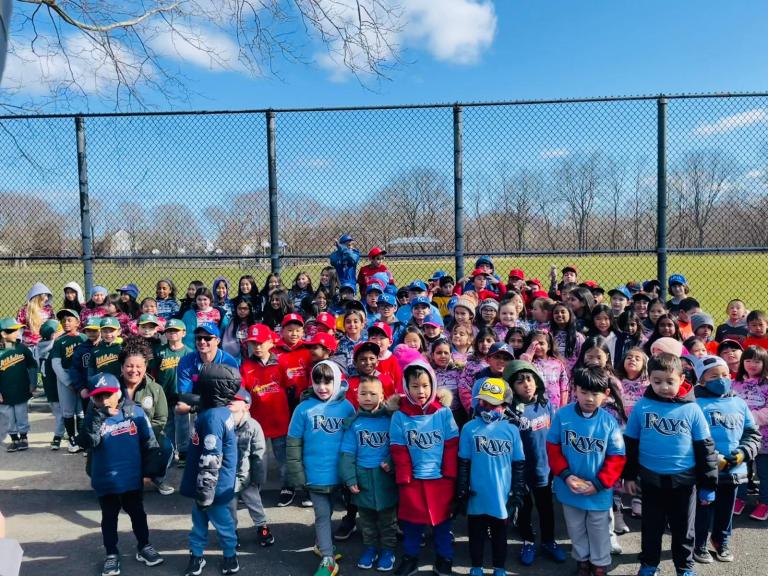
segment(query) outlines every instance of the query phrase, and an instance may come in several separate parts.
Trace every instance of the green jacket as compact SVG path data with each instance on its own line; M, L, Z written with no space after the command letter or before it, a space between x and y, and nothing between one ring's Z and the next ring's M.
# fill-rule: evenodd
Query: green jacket
M161 386L154 381L148 374L144 381L134 390L133 402L142 408L150 422L152 428L155 435L159 440L163 433L168 417L168 407L165 394ZM124 385L121 378L121 384Z
M360 494L352 494L352 503L360 507L379 511L397 506L398 494L394 472L394 465L390 456L385 460L389 466L389 473L380 467L374 468L365 468L357 465L356 455L345 450L349 434L353 436L348 441L355 443L356 429L364 425L365 420L372 418L386 418L388 422L393 413L383 406L372 412L360 408L357 414L345 421L345 438L340 456L339 467L339 473L342 480L347 487L357 485L360 490Z

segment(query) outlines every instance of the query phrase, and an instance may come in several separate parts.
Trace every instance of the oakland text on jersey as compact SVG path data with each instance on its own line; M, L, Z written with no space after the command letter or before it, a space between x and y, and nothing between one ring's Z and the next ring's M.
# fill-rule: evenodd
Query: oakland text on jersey
M714 410L708 413L709 420L709 424L713 427L721 426L730 430L741 430L744 426L744 415L739 413L723 413L718 410Z
M390 436L388 431L380 431L358 430L358 442L361 447L366 446L373 448L380 448L389 445Z
M588 436L580 436L576 431L570 430L564 430L565 439L565 443L581 454L587 454L591 452L604 452L605 448L605 440L597 438L593 438Z
M499 456L512 453L513 449L513 441L511 440L491 438L481 435L473 436L476 453L484 453L491 456Z
M434 430L426 432L420 432L417 430L408 430L406 433L407 446L413 446L420 449L429 449L442 443L442 430Z
M682 419L663 417L653 412L649 412L645 414L645 423L644 427L647 429L654 429L659 433L666 436L670 436L682 434L691 435L691 425L689 421Z
M313 430L321 430L327 433L333 434L342 430L343 422L344 419L340 417L327 416L323 415L314 415L312 418L312 424Z

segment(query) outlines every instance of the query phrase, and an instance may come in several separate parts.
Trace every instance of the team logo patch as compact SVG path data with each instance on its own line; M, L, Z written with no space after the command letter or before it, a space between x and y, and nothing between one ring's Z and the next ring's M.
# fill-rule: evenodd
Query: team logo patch
M204 441L204 448L210 451L215 449L217 444L217 438L214 434L210 434L205 436Z
M191 441L193 445L198 446L199 444L199 436L196 431L192 434L191 439Z
M148 410L152 409L154 404L153 399L151 396L146 396L142 401L142 407L147 410Z

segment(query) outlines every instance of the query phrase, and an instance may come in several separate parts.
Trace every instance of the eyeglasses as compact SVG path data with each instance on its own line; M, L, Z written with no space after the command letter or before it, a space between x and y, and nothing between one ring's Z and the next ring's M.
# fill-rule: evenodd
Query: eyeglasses
M196 335L195 338L196 341L203 341L208 342L212 341L215 337L211 335Z

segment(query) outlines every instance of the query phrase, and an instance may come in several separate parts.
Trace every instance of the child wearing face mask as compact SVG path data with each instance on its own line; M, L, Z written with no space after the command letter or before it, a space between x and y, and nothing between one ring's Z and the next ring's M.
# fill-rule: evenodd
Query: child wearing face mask
M314 511L316 544L322 559L315 576L335 576L338 572L332 539L331 518L333 510L333 493L341 482L339 474L339 457L343 434L343 421L356 413L353 406L345 397L347 386L338 364L324 359L313 367L311 373L311 386L302 396L302 400L294 412L289 426L286 444L287 456L286 482L294 490L306 487L309 492Z
M761 434L746 403L731 390L730 370L726 362L718 356L708 355L693 361L698 385L695 389L696 401L706 417L719 457L718 466L719 474L714 503L706 506L698 504L696 509L694 559L701 563L713 563L713 558L707 546L710 540L719 561L729 562L735 559L729 547L735 501L738 486L747 480L747 462L755 459L761 444Z

